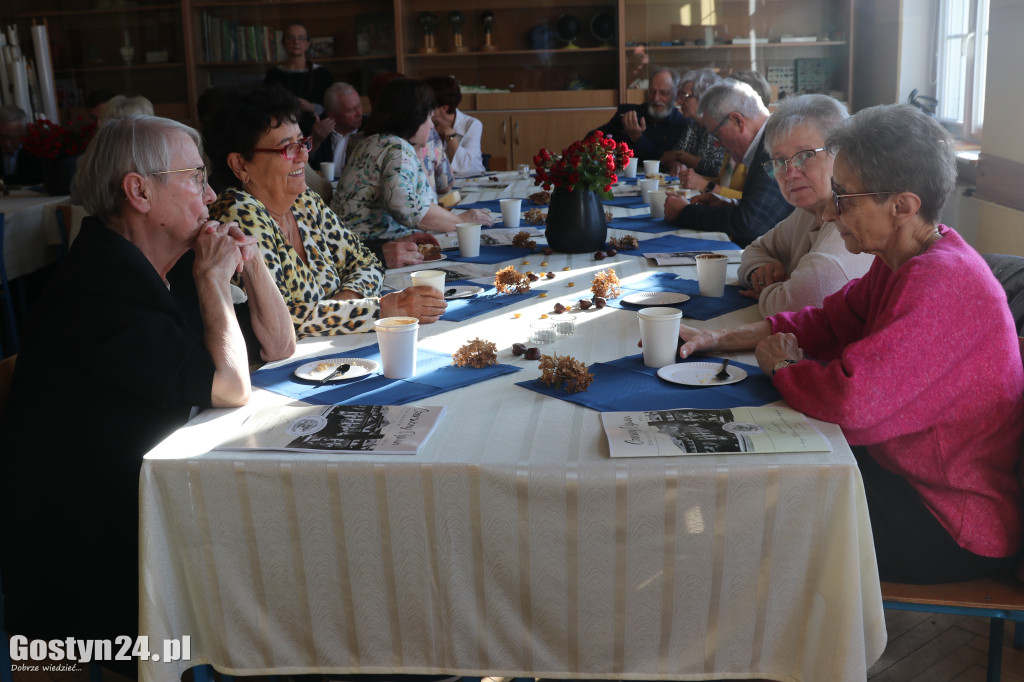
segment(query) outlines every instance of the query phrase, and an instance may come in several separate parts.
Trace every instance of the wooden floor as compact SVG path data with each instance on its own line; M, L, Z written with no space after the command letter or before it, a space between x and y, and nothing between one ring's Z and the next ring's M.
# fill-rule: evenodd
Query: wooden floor
M868 679L874 682L983 682L986 678L986 665L988 642L988 620L981 618L895 611L885 611L889 642L881 658L869 671ZM1024 650L1012 648L1013 624L1007 623L1004 638L1002 673L1002 682L1024 682ZM78 673L13 672L14 682L89 682L88 670L83 668ZM105 671L104 682L126 682L125 678Z

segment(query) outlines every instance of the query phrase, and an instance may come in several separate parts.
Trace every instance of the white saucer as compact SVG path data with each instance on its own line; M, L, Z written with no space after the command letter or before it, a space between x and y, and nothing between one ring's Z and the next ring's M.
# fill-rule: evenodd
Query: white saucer
M748 374L744 369L731 365L726 368L730 378L721 381L714 376L721 370L721 361L714 362L694 362L673 364L660 368L657 372L657 376L670 382L684 385L706 387L736 383L746 378Z
M458 285L456 286L446 287L445 292L452 290L454 290L454 293L444 296L445 300L462 299L474 296L484 291L484 287L476 286Z
M331 382L348 380L361 377L378 370L379 363L364 358L353 357L349 358L326 358L305 363L294 370L294 375L299 378L310 381L320 381L332 373L340 364L350 364L350 369L341 376L337 376L329 380Z
M672 305L684 302L689 300L690 296L686 294L674 292L638 292L622 298L620 302L636 306L651 306Z

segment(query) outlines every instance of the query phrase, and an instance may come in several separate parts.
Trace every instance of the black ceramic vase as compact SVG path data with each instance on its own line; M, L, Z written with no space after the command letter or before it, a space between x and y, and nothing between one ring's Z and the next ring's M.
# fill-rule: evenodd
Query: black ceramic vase
M562 188L555 188L551 195L547 216L545 234L549 246L556 251L566 253L580 253L591 252L603 249L607 238L607 225L600 196L594 191L577 188L573 191L567 191Z
M71 182L77 168L78 156L74 157L62 157L46 161L44 168L44 188L50 196L69 195Z

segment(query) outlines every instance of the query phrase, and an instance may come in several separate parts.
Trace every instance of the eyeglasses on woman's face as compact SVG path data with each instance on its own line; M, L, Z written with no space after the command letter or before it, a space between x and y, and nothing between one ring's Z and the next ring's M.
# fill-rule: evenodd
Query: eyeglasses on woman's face
M155 171L147 174L150 175L159 175L191 172L195 172L191 179L195 184L197 188L200 192L205 192L207 175L207 170L204 165L199 167L160 171Z
M257 152L274 153L278 153L286 159L293 160L298 156L303 149L308 153L312 148L312 137L309 136L301 138L296 142L286 144L282 147L278 148L255 148L251 151Z
M873 192L851 193L837 193L834 180L831 181L831 188L835 211L837 216L842 215L841 199L869 196L898 194L902 191L885 191Z
M788 158L773 158L762 164L764 169L769 176L774 178L777 172L785 173L787 164L791 164L793 168L800 169L819 152L825 151L824 146L819 148L804 150L800 151Z

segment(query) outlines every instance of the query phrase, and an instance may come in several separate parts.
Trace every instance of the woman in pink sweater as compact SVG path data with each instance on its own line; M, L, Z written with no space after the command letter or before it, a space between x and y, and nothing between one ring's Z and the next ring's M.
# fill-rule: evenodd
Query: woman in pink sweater
M1009 564L1024 540L1024 501L1019 474L1024 427L1024 373L1016 333L1004 292L981 257L953 230L936 222L944 201L955 185L956 171L952 140L939 123L907 104L864 109L829 133L825 146L834 154L833 197L823 219L835 222L848 250L877 256L867 274L825 299L822 307L782 313L755 324L728 330L698 330L681 326L681 358L697 351L725 351L755 348L757 360L790 405L816 418L840 424L857 457L865 485L881 577L886 580L929 583L965 580L994 572Z

